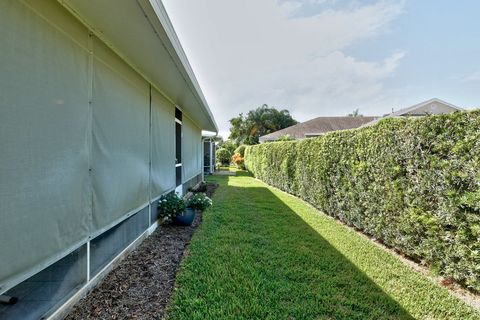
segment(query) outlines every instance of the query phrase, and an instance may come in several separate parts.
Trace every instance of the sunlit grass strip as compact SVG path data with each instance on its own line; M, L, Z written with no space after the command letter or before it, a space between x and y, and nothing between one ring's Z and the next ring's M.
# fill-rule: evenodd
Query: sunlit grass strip
M194 237L177 279L176 289L169 310L169 318L174 319L412 319L480 319L478 313L444 289L409 268L392 255L378 247L370 241L315 210L301 200L269 187L253 178L239 174L237 177L214 177L221 185L214 197L214 205L204 216L204 221Z

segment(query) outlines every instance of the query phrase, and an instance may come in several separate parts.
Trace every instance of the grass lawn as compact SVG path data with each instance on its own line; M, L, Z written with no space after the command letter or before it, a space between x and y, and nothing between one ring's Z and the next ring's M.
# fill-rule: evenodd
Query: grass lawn
M215 193L213 207L205 213L203 223L196 232L177 278L176 288L169 309L169 319L414 319L480 319L480 315L461 301L449 294L448 291L407 267L394 256L379 248L368 240L317 211L303 201L268 186L239 171L239 176L217 176L209 178L221 184Z

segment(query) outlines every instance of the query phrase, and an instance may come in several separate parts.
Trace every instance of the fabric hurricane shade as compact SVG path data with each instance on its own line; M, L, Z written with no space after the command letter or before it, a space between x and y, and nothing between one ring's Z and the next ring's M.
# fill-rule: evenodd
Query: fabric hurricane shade
M156 199L163 193L175 187L175 171L171 169L175 164L175 106L169 102L156 91L152 89L151 124L152 137L151 146L152 159L151 182L151 198Z
M186 117L183 117L182 126L183 133L182 140L182 159L183 165L182 182L184 183L188 181L193 178L200 173L202 169L201 148L201 129L196 126L191 120Z
M0 292L7 290L61 258L91 239L147 206L152 199L175 187L175 135L174 106L114 52L55 1L41 0L17 1L0 1L0 36L2 43L0 50L0 86L2 90L0 97L0 242ZM201 172L201 130L185 117L185 158L184 177L189 178Z
M0 85L2 89L0 101L0 148L2 152L0 159L0 249L1 256L0 271L0 290L22 280L22 275L33 274L86 239L91 231L91 198L89 180L89 75L88 30L73 22L66 26L68 35L44 19L19 1L0 1L0 37L2 41L0 52ZM61 12L57 12L57 19L65 19Z

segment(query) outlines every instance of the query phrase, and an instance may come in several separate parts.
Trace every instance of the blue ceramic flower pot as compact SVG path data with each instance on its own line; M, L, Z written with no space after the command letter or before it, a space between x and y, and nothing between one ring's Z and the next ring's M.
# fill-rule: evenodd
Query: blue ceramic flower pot
M181 213L176 215L173 219L174 223L178 225L185 226L189 226L192 224L195 217L195 210L190 208L186 208L184 212Z

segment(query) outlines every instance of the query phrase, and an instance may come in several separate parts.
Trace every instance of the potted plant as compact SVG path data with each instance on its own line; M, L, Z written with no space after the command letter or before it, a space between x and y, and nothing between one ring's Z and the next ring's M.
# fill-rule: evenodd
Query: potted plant
M170 194L162 196L159 201L158 208L159 214L163 219L165 221L175 221L176 217L185 211L185 204L184 200L174 193L170 193Z
M212 205L212 200L203 193L196 193L188 199L186 204L187 208L188 209L192 209L196 211L203 211Z
M185 226L189 226L193 223L195 216L196 213L194 209L186 207L183 211L178 213L174 216L173 217L173 222L178 225Z

